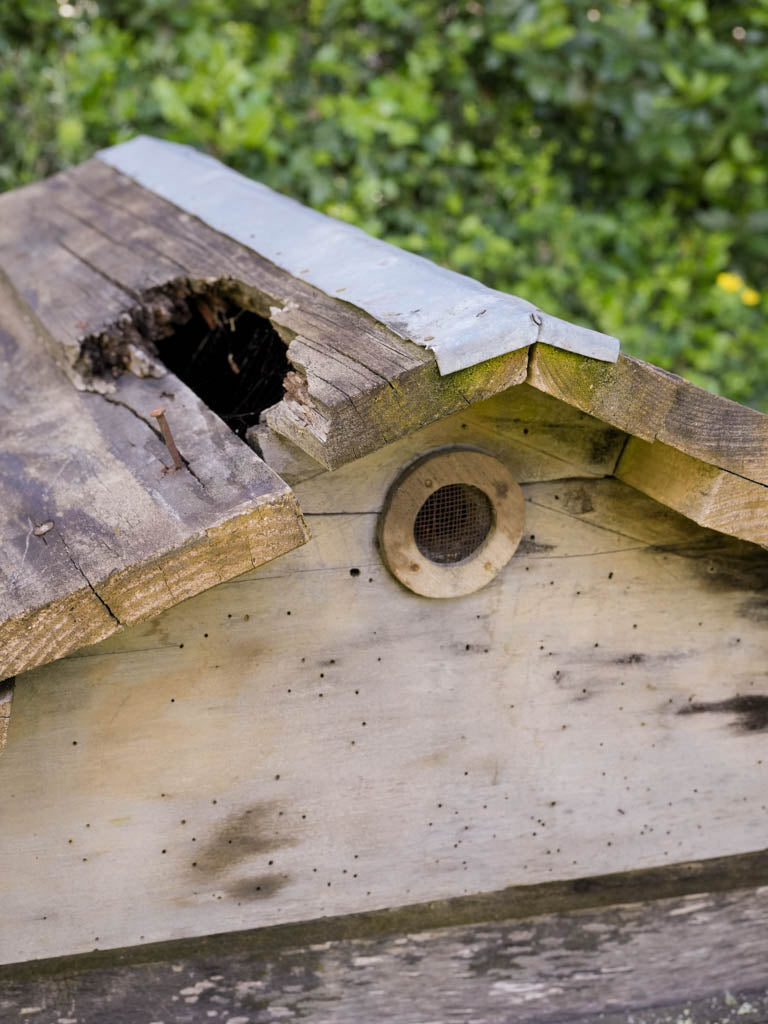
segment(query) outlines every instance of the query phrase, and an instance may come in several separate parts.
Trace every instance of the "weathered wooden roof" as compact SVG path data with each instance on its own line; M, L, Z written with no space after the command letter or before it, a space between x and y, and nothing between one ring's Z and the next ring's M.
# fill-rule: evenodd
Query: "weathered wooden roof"
M142 136L99 153L100 159L159 196L188 211L219 232L247 246L293 276L307 282L331 296L339 296L390 329L395 335L433 350L441 374L450 373L527 346L539 340L598 359L616 361L619 349L619 340L551 316L522 298L490 289L479 282L372 237L357 228L324 215L243 176L190 147Z
M768 417L616 351L615 339L559 322L519 299L503 295L313 213L186 149L143 139L120 147L43 182L0 196L0 470L3 486L0 520L0 679L88 644L302 543L308 537L290 488L177 378L158 363L152 343L166 329L173 289L197 295L215 283L242 306L269 319L286 343L290 366L283 399L264 412L262 429L291 442L323 467L334 468L522 381L627 432L614 475L700 523L747 540L768 545ZM151 412L163 405L185 464L178 473L164 472L171 460ZM162 152L162 169L149 159Z
M7 286L0 280L0 346L2 373L0 388L0 510L0 679L108 636L122 626L149 617L202 590L260 564L304 542L307 535L298 506L288 486L172 375L159 379L122 375L110 396L76 390L47 354L33 318L17 308ZM165 472L172 461L149 412L165 404L186 466L179 472Z

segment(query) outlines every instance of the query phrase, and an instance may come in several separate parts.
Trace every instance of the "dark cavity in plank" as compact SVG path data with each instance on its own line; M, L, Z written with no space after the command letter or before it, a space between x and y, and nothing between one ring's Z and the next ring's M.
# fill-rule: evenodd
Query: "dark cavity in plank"
M220 294L210 293L191 297L188 320L172 334L157 343L158 353L163 363L193 390L211 410L217 413L238 436L244 437L248 428L257 424L262 411L280 401L283 395L283 381L289 370L286 345L266 318L238 306Z
M116 377L131 366L134 350L142 350L155 363L161 363L185 383L242 438L248 429L258 423L261 412L282 400L284 379L289 370L286 346L268 319L235 303L220 286L198 291L185 280L177 280L164 287L146 292L131 313L124 314L110 328L83 341L77 368L86 377Z

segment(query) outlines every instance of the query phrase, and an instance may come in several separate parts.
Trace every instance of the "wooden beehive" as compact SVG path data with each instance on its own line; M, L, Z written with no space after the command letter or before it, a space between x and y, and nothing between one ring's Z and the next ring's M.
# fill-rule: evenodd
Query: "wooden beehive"
M182 147L140 138L42 183L0 196L0 404L2 408L0 544L0 743L10 722L0 767L1 963L300 921L758 852L766 846L765 737L768 721L764 640L768 601L768 420L619 351L615 339L571 325L303 208ZM421 509L442 487L453 501L433 523ZM176 470L155 414L161 407L181 457Z

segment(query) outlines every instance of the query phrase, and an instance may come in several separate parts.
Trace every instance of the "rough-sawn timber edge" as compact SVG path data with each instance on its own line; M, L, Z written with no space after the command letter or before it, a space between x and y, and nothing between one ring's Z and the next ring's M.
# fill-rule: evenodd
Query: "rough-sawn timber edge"
M585 1020L616 1024L636 1021L645 1024L743 1024L743 1020L765 1020L768 996L763 966L768 947L765 932L768 890L748 889L727 893L702 893L604 908L414 931L390 937L341 939L277 949L262 956L247 947L209 954L202 949L138 965L114 964L83 969L75 962L63 973L49 972L43 962L38 973L10 979L1 1002L11 1015L36 1012L41 1024L109 1018L112 1024L126 1024L163 1017L165 1024L181 1024L214 1016L243 1024L270 1024L276 1017L309 1020L322 1024L408 1024L418 1021L472 1020L478 1024L535 1023L583 1024Z
M604 422L625 431L627 439L613 475L705 527L764 546L768 545L768 415L711 393L678 376L623 353L615 364L600 363L538 344L531 348L527 378L528 384Z
M511 886L502 890L402 906L246 930L149 943L114 949L95 949L91 952L0 965L0 983L119 966L133 966L194 956L223 956L240 950L263 956L298 946L358 939L370 939L459 926L522 919L549 913L564 913L632 904L703 893L723 893L768 885L768 849L751 853L672 864L640 870L530 885Z
M202 532L182 546L101 579L87 580L80 590L59 598L40 608L32 608L0 625L0 680L100 641L130 625L146 620L192 596L254 568L306 542L309 535L293 492L264 496L250 507L235 510L226 520Z

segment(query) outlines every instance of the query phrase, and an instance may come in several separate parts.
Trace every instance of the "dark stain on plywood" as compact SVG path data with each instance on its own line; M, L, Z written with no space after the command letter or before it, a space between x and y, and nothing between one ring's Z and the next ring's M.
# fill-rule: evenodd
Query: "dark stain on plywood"
M748 598L739 605L739 614L751 621L760 624L768 623L768 597L753 596Z
M519 544L514 557L518 557L529 555L546 554L555 550L555 545L537 541L534 535L527 537L523 537Z
M592 436L590 456L591 460L594 464L600 465L615 452L620 442L625 436L624 432L616 429L606 427L602 432L594 432ZM590 420L590 425L594 422Z
M42 481L29 475L25 472L26 466L24 459L16 453L5 451L0 451L0 493L9 494L13 488L20 497L19 505L23 507L23 513L33 520L41 515L47 517L51 509L48 499L48 489ZM24 546L24 533L20 534L22 549Z
M578 516L594 511L594 507L590 491L583 485L563 488L563 506L568 513Z
M254 856L271 852L294 844L294 840L287 832L277 805L273 802L262 802L248 809L230 814L214 831L197 852L195 864L196 869L210 875L222 874Z
M13 337L6 331L0 328L0 353L9 360L12 355L17 349L17 343Z
M639 664L644 662L646 659L646 655L638 652L632 652L618 657L614 660L616 664L625 665Z
M735 591L768 592L768 552L755 545L709 532L699 541L686 545L657 545L647 550L656 553L670 554L689 559L699 578L709 586L724 591Z
M290 879L289 875L267 874L254 876L240 879L227 886L227 893L232 897L239 900L253 901L267 898L275 894L287 884Z
M692 702L679 709L678 714L685 715L707 713L715 713L732 714L736 716L736 720L733 724L741 732L759 732L768 731L768 696L760 695L738 695L727 700L712 702Z

